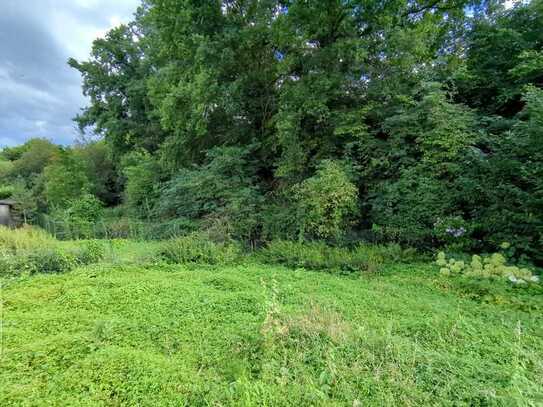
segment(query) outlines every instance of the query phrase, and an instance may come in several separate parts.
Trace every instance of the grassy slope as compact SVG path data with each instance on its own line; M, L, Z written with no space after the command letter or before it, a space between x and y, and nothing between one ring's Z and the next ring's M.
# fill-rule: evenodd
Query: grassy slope
M274 405L508 405L540 405L543 401L543 334L541 321L542 295L504 288L497 289L441 278L428 266L395 266L378 275L353 278L267 266L251 265L217 269L103 264L85 268L63 275L40 275L13 282L3 289L4 321L2 366L0 372L0 405Z

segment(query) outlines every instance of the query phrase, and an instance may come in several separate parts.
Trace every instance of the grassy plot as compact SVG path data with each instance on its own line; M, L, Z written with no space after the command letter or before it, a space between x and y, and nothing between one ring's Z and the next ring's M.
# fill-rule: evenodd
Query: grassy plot
M541 294L492 283L442 278L429 266L389 266L382 273L355 278L262 265L222 267L147 266L112 264L87 265L67 274L39 275L6 282L2 293L4 321L0 382L0 405L304 405L540 405L543 401L543 335Z

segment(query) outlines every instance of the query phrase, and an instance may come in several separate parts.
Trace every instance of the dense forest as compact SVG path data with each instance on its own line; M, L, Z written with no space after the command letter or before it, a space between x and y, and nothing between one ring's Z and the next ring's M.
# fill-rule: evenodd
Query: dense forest
M88 61L69 60L69 65L80 72L89 104L75 119L82 131L99 137L84 137L71 147L61 147L43 139L32 139L23 145L2 150L0 162L1 198L13 198L22 222L37 223L47 219L90 225L100 221L114 231L132 220L190 231L204 229L218 238L238 240L254 246L277 239L296 240L321 240L345 246L358 241L391 242L424 250L440 247L467 252L491 252L504 242L511 244L515 255L543 264L543 1L535 0L508 7L501 1L433 0L332 0L326 1L276 0L144 0L130 24L113 28L104 38L96 39Z

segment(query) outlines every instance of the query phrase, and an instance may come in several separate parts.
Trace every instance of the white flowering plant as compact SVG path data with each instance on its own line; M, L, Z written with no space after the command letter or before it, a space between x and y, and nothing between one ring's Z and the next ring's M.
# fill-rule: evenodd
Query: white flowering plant
M490 255L473 255L470 261L457 260L451 257L447 258L446 252L439 252L435 262L440 268L440 274L444 276L461 275L484 278L499 279L506 280L515 285L535 284L539 283L539 276L535 275L531 269L527 267L520 267L513 265L508 265L506 257L501 253L494 253Z

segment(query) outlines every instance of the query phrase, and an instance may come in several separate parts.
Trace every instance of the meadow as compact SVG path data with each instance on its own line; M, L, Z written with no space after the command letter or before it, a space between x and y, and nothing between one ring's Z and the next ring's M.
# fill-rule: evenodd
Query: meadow
M2 276L1 405L111 405L262 406L313 405L340 406L431 405L475 405L532 406L543 404L543 358L542 291L539 285L517 287L505 282L461 276L444 277L432 262L384 258L378 269L347 273L263 263L269 258L245 254L234 262L187 261L183 264L158 260L155 255L164 242L102 241L103 250L98 261L74 263L70 271L58 273L26 272ZM69 253L85 242L54 242L56 249ZM23 253L28 247L10 249ZM0 237L4 248L10 245Z

